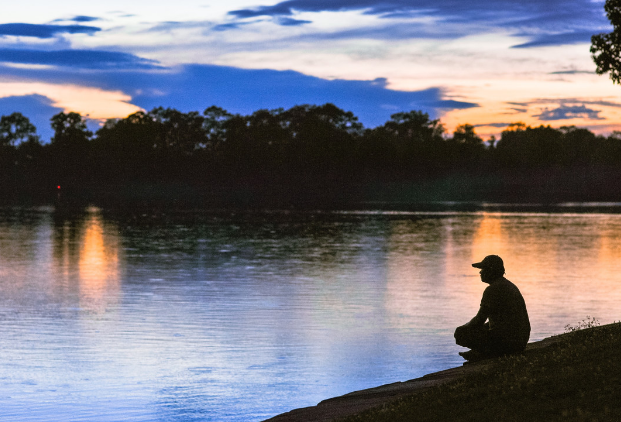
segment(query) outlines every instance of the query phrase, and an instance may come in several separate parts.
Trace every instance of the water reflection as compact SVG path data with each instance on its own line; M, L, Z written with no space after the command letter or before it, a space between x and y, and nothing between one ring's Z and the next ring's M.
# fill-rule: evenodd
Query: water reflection
M621 231L621 222L610 219L612 220L605 222L601 235L596 266L599 270L601 279L606 280L605 286L606 294L619 288L617 282L621 274L621 240L618 235Z
M503 236L501 220L492 214L485 212L482 214L472 238L472 253L471 258L472 262L478 262L487 255L494 254L507 257L507 250L503 248L505 244L503 241Z
M80 279L80 300L81 306L86 306L92 309L103 310L112 302L118 300L119 288L119 255L118 232L110 233L115 227L105 227L100 211L96 209L90 209L88 217L85 221L84 237L81 243L80 256L78 264Z
M4 330L0 342L0 408L17 420L141 420L259 420L295 407L312 405L325 398L384 383L405 380L462 363L452 337L453 330L476 314L484 287L471 264L492 253L504 257L509 277L521 289L528 306L535 339L562 332L564 326L591 315L606 323L619 318L621 255L621 214L563 214L486 212L337 214L326 213L223 215L188 214L140 219L105 214L95 207L75 210L0 210L0 313ZM38 416L25 415L35 394L38 400Z
M108 306L117 302L120 290L119 257L119 234L113 222L105 222L100 209L93 207L82 209L73 210L69 213L65 210L54 214L54 228L52 245L54 260L54 266L53 270L56 274L56 286L60 291L60 296L65 298L77 295L79 307L90 311L99 312L105 311Z

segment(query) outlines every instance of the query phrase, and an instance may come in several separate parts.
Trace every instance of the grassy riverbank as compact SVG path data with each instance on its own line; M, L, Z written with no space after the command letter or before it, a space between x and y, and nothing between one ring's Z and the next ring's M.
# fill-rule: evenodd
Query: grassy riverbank
M499 359L497 364L483 367L480 371L424 392L417 393L381 407L369 410L343 420L343 422L458 421L616 421L621 420L621 322L604 326L573 330L560 336L560 341L542 349L530 350L522 354Z

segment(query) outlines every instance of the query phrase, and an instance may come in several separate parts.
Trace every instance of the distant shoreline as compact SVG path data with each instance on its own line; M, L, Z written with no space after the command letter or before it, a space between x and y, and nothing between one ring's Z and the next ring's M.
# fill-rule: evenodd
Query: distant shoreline
M469 172L401 178L375 178L359 179L294 177L289 180L236 180L203 182L134 180L126 182L108 182L58 185L6 184L0 186L0 205L45 204L65 206L91 204L107 208L153 207L165 209L292 209L377 209L406 210L433 208L469 208L484 206L489 208L513 206L517 207L586 208L585 203L591 208L613 207L621 202L621 169L621 168L543 169L536 171L500 170L483 174Z

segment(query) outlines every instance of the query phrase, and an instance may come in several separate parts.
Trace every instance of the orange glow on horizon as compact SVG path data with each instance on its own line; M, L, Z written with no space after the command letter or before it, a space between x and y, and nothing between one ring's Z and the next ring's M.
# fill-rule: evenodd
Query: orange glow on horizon
M125 117L142 109L130 103L131 97L119 91L108 91L97 88L68 84L55 84L39 82L0 82L0 98L38 94L47 97L52 100L52 105L63 109L64 112L75 112L94 120L102 120L117 117Z

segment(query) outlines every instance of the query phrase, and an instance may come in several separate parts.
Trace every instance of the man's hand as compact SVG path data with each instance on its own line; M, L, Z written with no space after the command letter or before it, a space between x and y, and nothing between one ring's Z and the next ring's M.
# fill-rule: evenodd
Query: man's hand
M468 322L468 323L464 325L468 327L477 326L482 326L486 323L487 317L488 319L487 313L484 307L480 307L480 308L476 316Z

